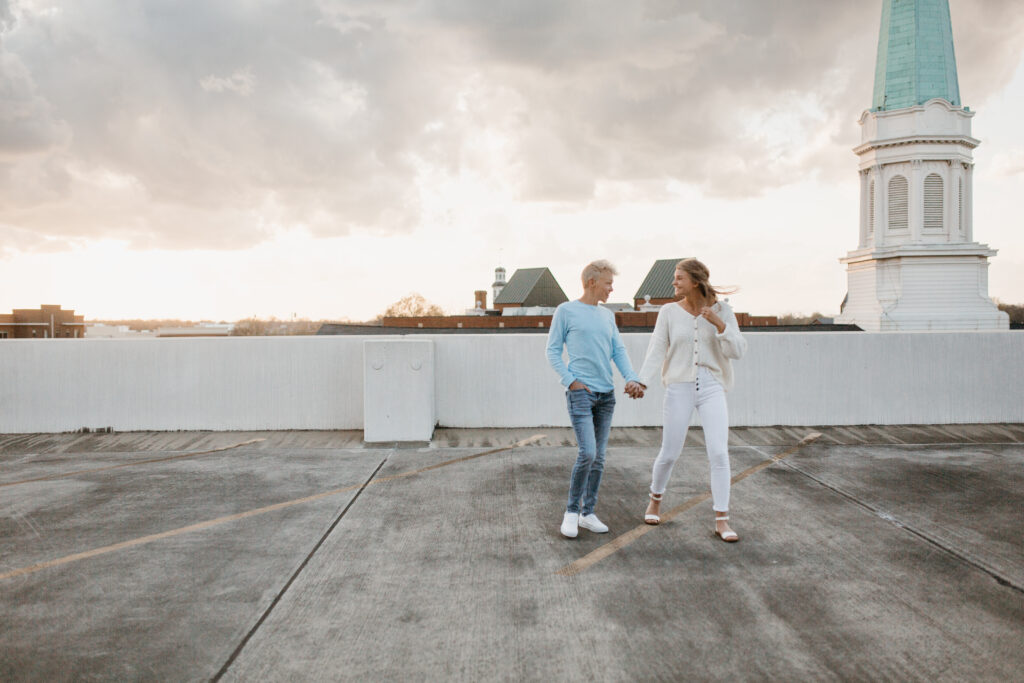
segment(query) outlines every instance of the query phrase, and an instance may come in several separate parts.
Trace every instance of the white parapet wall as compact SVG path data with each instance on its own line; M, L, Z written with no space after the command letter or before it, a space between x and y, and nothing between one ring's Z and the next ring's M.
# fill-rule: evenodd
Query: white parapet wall
M408 414L410 424L432 414L438 425L449 427L519 427L568 426L564 392L544 357L545 334L444 334L370 337L245 337L218 339L0 340L0 433L53 432L110 427L117 431L165 430L374 429L374 441L421 440L422 425L404 424L399 397L410 390L402 373L375 372L366 348L387 348L387 362L407 369L424 363L424 348L432 346L433 405L423 405L424 387L416 386L416 414ZM1024 332L879 333L818 332L814 333L750 332L748 356L736 363L736 386L728 396L731 422L735 426L778 425L924 424L1024 422ZM622 394L620 380L615 426L655 426L661 423L662 388L653 386L646 397L635 402ZM635 367L640 367L649 334L622 335ZM395 413L382 422L375 404L389 400ZM395 344L402 340L432 343Z
M232 337L224 338L3 340L0 344L0 433L53 432L112 427L118 431L147 430L223 430L362 429L363 406L361 340L326 337Z
M1024 421L1024 332L915 333L795 332L752 332L745 334L749 348L746 356L735 364L736 385L728 397L731 424L738 426L795 425L986 423ZM437 415L440 424L455 427L568 426L564 391L544 359L544 335L451 336L438 343ZM661 424L663 388L651 387L644 399L631 400L622 393L623 381L618 377L614 426L655 426ZM635 368L639 369L650 335L623 334L623 339Z

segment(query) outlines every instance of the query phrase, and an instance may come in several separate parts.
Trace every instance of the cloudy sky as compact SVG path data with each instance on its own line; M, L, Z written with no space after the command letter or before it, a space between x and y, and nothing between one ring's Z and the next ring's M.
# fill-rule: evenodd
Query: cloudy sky
M93 318L137 317L235 320L252 315L360 320L372 317L414 290L453 313L472 306L472 290L490 287L496 267L550 267L570 297L577 296L579 268L593 258L611 258L621 270L612 300L629 301L654 259L698 255L711 267L713 281L741 287L733 305L749 313L837 312L847 281L839 258L857 245L857 118L870 104L881 0L420 1L242 0L0 0L0 311L56 302ZM1024 186L1024 18L1018 0L950 0L962 100L976 112L975 238L1000 250L990 269L990 294L1008 302L1024 302L1024 222L1018 201Z

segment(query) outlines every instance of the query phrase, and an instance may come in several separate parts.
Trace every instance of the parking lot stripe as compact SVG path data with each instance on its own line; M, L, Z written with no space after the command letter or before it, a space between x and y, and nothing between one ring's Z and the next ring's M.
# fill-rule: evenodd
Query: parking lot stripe
M622 534L555 572L557 575L572 576L579 574L603 559L634 542L645 534L658 529L660 525L642 524ZM774 464L820 438L822 433L812 432L804 437L798 443L782 453L751 467L732 477L731 482L734 484ZM661 516L662 523L666 522L701 503L711 498L711 491L706 492L691 498Z

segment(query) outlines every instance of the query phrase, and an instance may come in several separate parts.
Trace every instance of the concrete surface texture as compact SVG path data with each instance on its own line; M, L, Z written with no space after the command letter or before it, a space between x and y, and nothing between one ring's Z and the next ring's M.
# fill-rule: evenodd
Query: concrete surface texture
M660 437L658 429L615 429L597 511L612 532L564 540L558 530L574 448L569 430L439 430L429 447L363 447L359 432L169 433L0 435L0 680L765 680L1020 680L1024 665L1024 467L1024 424L1001 425L734 429L730 439L734 483L731 515L741 543L725 544L712 537L706 461L699 429L693 430L667 491L665 508L682 510L662 527L642 527L646 487ZM823 436L800 446L811 431Z
M372 420L395 409L394 397L404 392L412 374L417 375L417 398L432 368L434 389L410 416L431 415L442 428L568 426L564 391L544 358L545 335L511 334L507 335L417 335L414 344L383 337L393 352L375 359L364 356L365 337L264 337L215 339L93 340L7 340L0 348L0 433L55 432L111 427L117 431L164 430L372 429L374 440L400 440L403 428L392 436L382 435ZM733 425L1024 423L1024 332L983 333L848 333L748 332L749 353L736 364L737 383L728 400ZM641 401L621 400L615 412L614 427L661 425L662 388L656 385ZM622 336L635 368L641 365L650 335L629 333ZM433 343L433 362L417 356L421 343ZM364 364L385 361L377 371Z

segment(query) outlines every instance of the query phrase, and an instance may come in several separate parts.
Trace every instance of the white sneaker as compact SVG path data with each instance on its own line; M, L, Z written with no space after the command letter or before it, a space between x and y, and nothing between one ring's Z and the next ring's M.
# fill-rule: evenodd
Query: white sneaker
M610 528L598 519L595 513L591 513L591 514L581 517L578 522L578 526L582 527L595 533L607 533Z
M565 512L560 529L562 535L569 538L575 538L578 534L579 513Z

